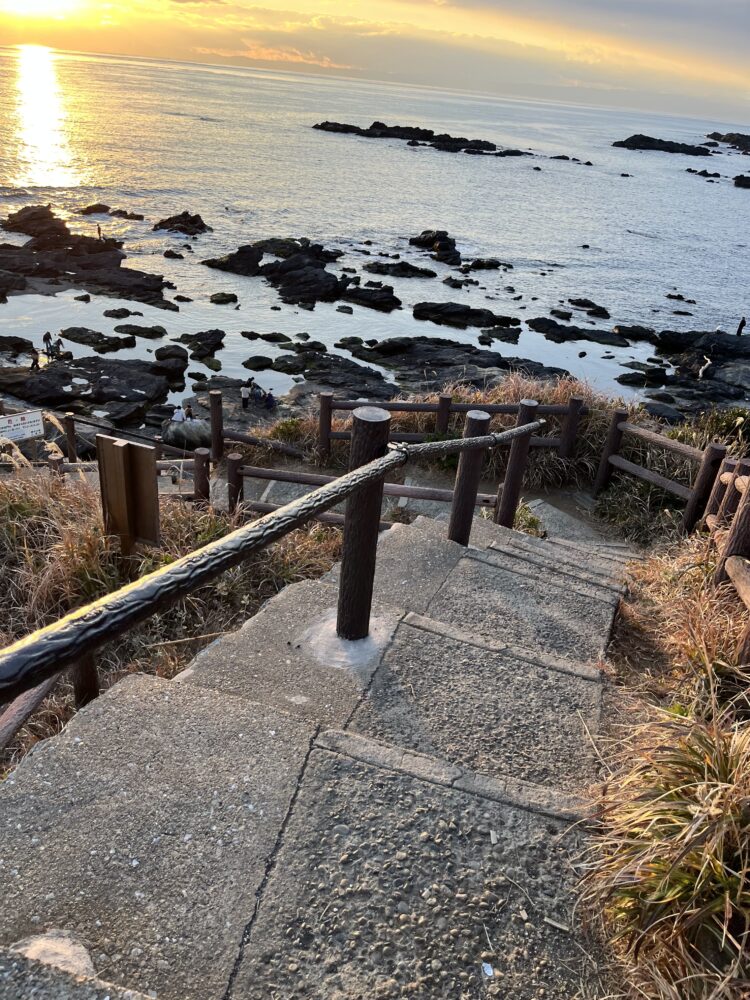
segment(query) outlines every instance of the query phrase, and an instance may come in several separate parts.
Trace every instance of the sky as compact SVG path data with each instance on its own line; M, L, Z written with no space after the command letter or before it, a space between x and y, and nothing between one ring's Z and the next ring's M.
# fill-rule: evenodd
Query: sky
M238 0L0 0L0 45L39 44L76 51L125 54L399 82L516 97L661 111L750 123L750 71L747 54L750 37L750 0L421 0Z

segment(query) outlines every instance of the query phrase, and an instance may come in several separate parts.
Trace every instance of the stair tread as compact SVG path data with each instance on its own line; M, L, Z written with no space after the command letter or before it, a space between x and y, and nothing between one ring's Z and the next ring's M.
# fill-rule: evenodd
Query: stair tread
M491 777L507 774L532 782L579 791L593 780L597 762L588 733L597 733L601 706L601 681L599 672L511 646L482 643L469 634L443 628L439 623L411 614L398 627L364 699L357 708L349 727L352 731L405 748L432 755Z
M83 940L96 942L92 957L96 969L115 982L170 1000L212 1000L222 995L279 830L285 818L312 737L313 727L266 708L223 694L133 674L83 710L60 736L39 746L0 787L0 862L4 904L0 911L0 943L8 944L39 932L40 913L45 925L67 929Z
M484 996L488 983L481 964L502 976L503 995L532 1000L544 985L548 995L564 1000L576 996L587 960L573 933L561 928L571 927L574 896L568 851L578 848L577 832L568 821L554 819L399 771L378 767L341 753L315 748L304 781L239 966L231 994L238 1000L260 1000L271 996L359 998L402 996L405 990L420 996ZM528 953L534 954L534 975L530 975Z

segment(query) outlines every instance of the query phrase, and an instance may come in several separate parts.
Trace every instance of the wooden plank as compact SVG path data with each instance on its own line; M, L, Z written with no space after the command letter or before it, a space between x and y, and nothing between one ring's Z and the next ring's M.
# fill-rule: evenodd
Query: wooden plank
M314 474L250 466L242 466L241 473L245 477L271 481L286 482L315 486L323 485L334 481L336 477L319 474ZM453 490L385 483L384 488L384 494L393 497L440 501L452 503L453 499ZM478 493L477 498L477 504L483 506L494 506L496 498L494 494Z
M37 686L21 694L7 706L0 716L0 750L5 749L17 733L40 706L57 684L62 674L58 673L50 677Z
M721 466L726 456L727 447L717 442L711 442L706 448L697 473L692 483L692 494L683 513L682 528L687 533L691 532L695 527L705 511Z
M629 461L618 455L611 455L609 459L609 464L621 471L631 474L647 482L675 495L684 500L689 500L693 493L692 489L668 479L650 470Z
M748 487L748 483L750 483L750 476L745 475L741 476L737 476L734 484L737 491L744 494Z
M750 608L750 560L742 556L734 555L727 558L725 566L726 572L746 607Z
M618 425L620 430L625 434L636 437L662 449L668 450L692 460L701 461L704 454L703 450L688 445L634 424L624 421Z
M129 504L131 508L130 521L133 534L136 541L157 546L161 543L160 528L158 484L156 469L156 452L155 448L130 442L127 446Z

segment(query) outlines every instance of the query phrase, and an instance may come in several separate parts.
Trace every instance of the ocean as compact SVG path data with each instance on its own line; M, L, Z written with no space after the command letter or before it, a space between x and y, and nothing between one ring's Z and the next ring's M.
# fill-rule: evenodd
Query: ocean
M728 153L708 159L614 149L611 143L637 132L696 144L710 131L743 130L741 123L670 117L648 113L506 99L401 85L141 59L82 55L26 47L0 50L0 216L27 204L49 203L79 232L94 232L99 221L107 235L123 238L131 266L165 274L191 302L175 313L135 304L147 323L165 324L171 337L217 327L227 331L227 346L218 356L225 376L247 376L241 362L257 349L239 331L306 333L330 347L343 336L374 338L420 334L476 343L479 330L457 331L412 319L411 308L418 301L456 300L524 319L545 315L570 297L589 297L612 313L599 327L639 323L662 329L735 329L740 316L750 310L750 191L735 188L730 180L750 161ZM277 294L262 278L244 278L208 270L199 261L267 236L306 236L346 252L333 270L363 264L362 248L433 266L407 239L427 228L447 229L465 257L494 256L513 264L512 272L480 272L482 288L451 290L439 280L391 280L405 308L387 315L355 305L352 316L338 313L334 303L318 303L313 313L280 304ZM524 326L517 346L495 342L492 350L566 368L604 390L631 394L615 381L623 363L654 353L646 343L614 349L583 341L555 345ZM78 324L109 334L117 322L103 317L103 310L123 303L97 295L86 305L70 290L53 296L20 295L0 306L0 331L40 339L44 332ZM500 158L454 155L401 142L328 134L311 127L324 119L368 125L374 120L422 126L532 151L537 157ZM162 253L186 238L152 231L154 221L185 209L200 213L214 231L191 241L196 251L181 261L166 260ZM146 216L144 223L75 216L76 210L96 200ZM240 310L209 304L209 294L222 289L238 292ZM292 384L287 375L263 371L258 381L282 393ZM685 171L689 167L722 172L714 185ZM115 357L141 356L155 344L143 341ZM696 300L693 306L666 299L671 292ZM563 153L594 165L549 159ZM263 343L263 354L276 355L280 348ZM436 264L441 277L456 272ZM89 351L70 345L77 357Z

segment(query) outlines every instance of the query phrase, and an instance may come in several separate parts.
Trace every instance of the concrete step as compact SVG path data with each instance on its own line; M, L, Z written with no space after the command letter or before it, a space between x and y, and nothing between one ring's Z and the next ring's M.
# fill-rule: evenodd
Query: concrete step
M504 554L511 559L516 559L562 576L568 576L582 583L620 592L622 588L620 571L588 556L584 558L555 542L530 536L495 524L484 519L474 519L470 542L471 547L486 553L493 550ZM425 518L418 518L414 523L414 527L433 536L444 537L445 527L439 523Z
M47 964L30 959L16 951L0 948L0 1000L150 1000L145 994L116 986L101 980L72 974Z
M369 638L356 642L342 642L335 633L338 587L326 581L306 581L285 588L239 630L215 641L198 655L187 670L177 676L178 683L217 690L279 708L288 713L325 726L344 726L361 699L404 612L379 603L374 606Z
M331 998L338 1000L395 1000L404 996L427 998L511 997L528 1000L542 996L565 1000L579 996L581 980L593 985L596 975L591 943L583 943L573 921L573 874L568 854L580 848L570 811L555 819L549 812L509 803L506 787L487 781L478 786L451 786L462 781L461 772L368 740L326 733L316 743L257 914L249 927L238 967L227 994L236 1000Z
M247 701L197 687L134 674L76 715L62 735L38 746L0 786L0 875L3 905L0 909L0 946L54 927L69 931L89 949L98 976L165 1000L215 1000L222 997L267 874L267 865L294 798L314 731L312 726Z
M466 556L460 560L427 608L426 615L492 641L507 642L533 650L548 652L582 662L594 662L603 657L619 601L617 594L580 583L572 583L571 578L540 574L535 567L529 574L521 572L517 560L502 563L502 555L495 561L468 550Z
M572 510L566 510L548 500L536 499L528 502L529 509L540 521L550 537L567 539L574 542L597 543L612 540L613 533L605 524L596 522L590 514L576 505L574 498L570 497L567 501Z
M591 738L599 729L601 702L601 677L598 669L543 653L479 639L475 635L410 612L399 625L393 639L385 651L365 697L357 707L348 728L369 737L435 757L488 776L511 775L530 782L579 792L594 780L597 762Z

